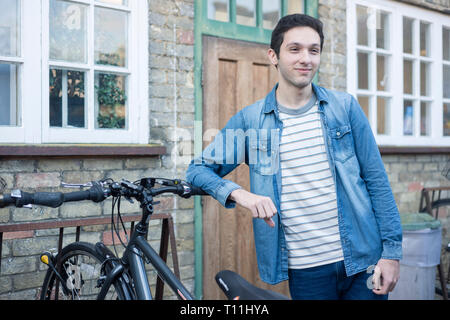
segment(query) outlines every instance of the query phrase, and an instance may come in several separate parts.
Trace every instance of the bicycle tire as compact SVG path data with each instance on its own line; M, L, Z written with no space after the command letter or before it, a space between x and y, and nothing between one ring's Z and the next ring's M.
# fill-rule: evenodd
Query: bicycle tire
M60 274L66 284L67 292L60 283L59 279L52 268L49 268L44 279L40 297L41 300L96 300L101 288L101 278L105 272L104 264L105 260L96 250L94 244L83 242L75 242L65 246L56 257L57 262L60 256L61 262L61 270ZM115 280L108 290L105 300L124 300L124 294L120 284L124 280L120 278Z

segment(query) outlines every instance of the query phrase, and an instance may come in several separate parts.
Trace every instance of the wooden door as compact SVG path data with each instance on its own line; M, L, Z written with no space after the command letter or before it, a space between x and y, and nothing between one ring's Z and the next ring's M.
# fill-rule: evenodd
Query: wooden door
M210 136L211 132L222 129L230 118L242 108L266 96L270 91L277 81L276 70L270 63L267 56L268 46L247 42L204 36L203 41L203 127L204 137ZM260 280L257 265L253 234L252 217L250 211L238 206L234 209L225 209L215 200L209 197L203 197L203 291L204 299L224 299L225 296L217 285L214 278L217 272L226 269L234 271L238 273L250 282L260 287L271 289L288 295L287 282L274 286L267 285ZM249 191L249 169L247 165L243 164L223 178L234 181L245 189ZM213 140L204 140L204 148Z

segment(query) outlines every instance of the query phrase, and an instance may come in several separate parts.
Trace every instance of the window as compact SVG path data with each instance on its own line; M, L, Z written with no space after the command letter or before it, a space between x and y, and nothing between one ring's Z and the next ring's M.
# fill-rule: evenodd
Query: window
M280 0L276 1L272 0L206 0L207 18L211 20L234 23L245 26L262 28L272 30L284 12L286 14L303 12L303 0Z
M0 12L0 42L0 67L0 142L26 143L148 143L147 76L147 32L141 30L147 26L147 0L51 0L33 1L1 0L5 9Z
M388 36L390 27L388 13L380 10L373 10L363 6L356 5L357 23L357 44L356 48L357 56L357 83L358 93L357 97L368 118L373 120L374 127L378 134L389 134L390 124L390 120L389 113L391 101L389 70L391 61L390 41ZM375 18L379 21L379 29L371 28L371 24Z
M442 27L442 56L443 90L443 132L444 136L450 136L450 25Z
M20 24L21 18L20 14L21 10L20 2L13 0L3 0L4 6L4 10L0 10L0 54L3 58L0 62L0 126L19 126L21 123L19 108L20 104L18 94L20 82L20 76L22 68L21 49L21 28Z
M382 0L377 2L361 0L351 0L347 9L348 46L347 83L349 92L356 96L371 125L378 143L382 145L431 145L438 146L449 145L450 125L450 93L446 96L450 84L449 37L450 18L443 14L396 2Z

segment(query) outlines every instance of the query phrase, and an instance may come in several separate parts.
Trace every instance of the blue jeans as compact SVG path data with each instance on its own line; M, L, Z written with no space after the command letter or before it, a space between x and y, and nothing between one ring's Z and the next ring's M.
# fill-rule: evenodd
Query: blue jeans
M289 286L292 299L297 300L387 300L388 295L376 295L368 287L367 283L368 279L372 274L364 271L348 277L346 274L343 260L335 263L304 269L289 269Z

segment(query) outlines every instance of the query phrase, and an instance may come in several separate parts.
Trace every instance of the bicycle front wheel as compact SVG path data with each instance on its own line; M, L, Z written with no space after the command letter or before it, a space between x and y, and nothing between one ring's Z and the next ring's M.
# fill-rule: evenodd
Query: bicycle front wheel
M105 276L104 259L95 249L93 244L82 242L75 242L64 247L58 255L56 260L60 259L61 262L60 275L64 284L60 284L61 280L50 267L45 277L41 293L41 300L95 300L101 290ZM124 299L123 291L119 283L120 280L116 280L110 287L104 299L111 300Z

